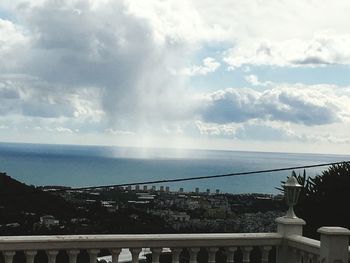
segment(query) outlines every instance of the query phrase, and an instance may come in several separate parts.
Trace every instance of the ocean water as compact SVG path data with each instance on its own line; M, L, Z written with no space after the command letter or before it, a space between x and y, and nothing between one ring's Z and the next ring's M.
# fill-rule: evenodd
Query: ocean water
M48 185L61 185L74 187L93 186L140 182L167 179L221 174L297 166L350 160L350 156L340 155L253 152L233 151L193 150L147 149L118 147L55 145L0 143L0 171L5 172L12 177L23 182L37 186ZM175 191L180 187L190 191L197 187L204 192L208 187L212 192L219 188L221 192L234 193L279 193L275 188L280 186L280 182L290 175L290 171L277 172L181 182L161 184ZM322 172L326 167L306 169L307 175L313 176ZM302 170L296 170L297 173L302 173Z

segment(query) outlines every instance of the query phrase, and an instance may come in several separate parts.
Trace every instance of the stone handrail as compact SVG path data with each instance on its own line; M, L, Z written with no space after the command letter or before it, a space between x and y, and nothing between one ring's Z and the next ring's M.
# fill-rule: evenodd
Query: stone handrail
M85 250L89 254L90 263L95 263L101 250L110 252L113 263L118 263L118 257L122 250L129 249L132 263L138 263L142 248L150 248L153 263L158 263L163 248L170 248L173 263L179 263L180 256L184 256L183 250L187 251L186 255L189 255L189 263L197 263L197 257L200 249L207 251L208 263L215 263L219 248L224 248L227 258L227 263L233 263L237 255L244 263L250 263L253 252L259 249L262 263L268 263L271 249L276 247L276 263L322 262L348 262L349 256L349 230L341 227L323 227L318 230L321 236L321 241L306 238L301 235L302 220L278 219L278 228L277 233L242 233L192 234L160 234L138 235L67 235L45 236L6 236L0 237L0 251L3 255L6 263L12 263L17 252L24 253L27 263L33 263L38 251L46 252L48 263L55 263L59 251L65 251L68 257L69 263L76 263L81 250Z
M0 237L0 250L27 250L38 249L42 250L51 249L69 249L78 248L82 249L99 248L110 248L117 247L122 248L145 247L205 247L216 246L220 247L233 246L248 246L269 245L274 246L280 244L282 239L280 235L276 233L216 233L214 234L158 234L136 235L66 235L44 236L6 236Z
M26 257L27 263L33 263L37 251L46 251L49 263L54 263L59 250L64 250L68 253L70 263L75 263L80 250L87 250L90 257L90 263L95 263L101 249L108 249L112 255L114 262L118 262L118 256L122 248L129 248L132 256L132 262L136 263L142 248L150 248L152 252L152 259L153 263L158 263L160 254L162 248L171 248L173 255L173 262L178 263L180 254L183 248L187 249L190 255L190 263L195 263L197 260L197 254L200 248L207 248L210 263L215 262L215 256L219 247L224 247L227 252L227 262L233 262L234 255L239 247L243 256L243 262L250 262L250 253L254 247L260 247L262 256L262 262L268 262L269 251L275 246L279 246L282 241L282 237L276 233L246 233L242 234L220 233L218 234L161 234L139 235L77 235L43 236L9 236L0 237L0 250L5 258L5 263L12 263L16 251L23 251Z
M310 262L310 260L316 259L312 262L319 262L320 256L320 248L321 246L320 241L308 238L303 236L297 235L292 235L288 237L287 236L286 241L289 247L292 248L294 256L297 260L297 262Z

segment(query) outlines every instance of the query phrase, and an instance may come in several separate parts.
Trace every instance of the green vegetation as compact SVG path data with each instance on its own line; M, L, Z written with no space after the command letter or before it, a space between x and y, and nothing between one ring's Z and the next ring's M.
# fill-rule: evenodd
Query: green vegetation
M304 234L309 237L314 238L318 238L317 229L322 226L333 226L350 227L350 211L349 207L350 199L350 163L343 163L338 165L334 165L330 167L321 174L314 177L307 177L304 170L304 174L297 176L293 171L293 175L297 177L299 183L304 186L301 192L298 204L295 208L297 216L304 219L307 224L304 229Z

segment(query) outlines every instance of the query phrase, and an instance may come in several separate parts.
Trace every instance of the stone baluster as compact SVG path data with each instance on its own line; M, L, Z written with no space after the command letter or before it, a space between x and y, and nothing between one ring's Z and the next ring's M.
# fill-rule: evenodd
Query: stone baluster
M316 255L312 253L306 253L305 259L305 263L314 263L318 262L316 260Z
M172 254L172 263L179 263L179 260L181 252L182 252L182 248L171 248Z
M254 247L244 247L242 248L243 256L243 263L250 263L250 254L253 248Z
M76 263L77 261L77 257L80 251L78 250L74 250L74 249L72 250L68 250L67 252L69 259L69 263Z
M162 251L162 248L151 248L152 256L152 263L159 263L159 258Z
M5 259L4 262L7 263L11 263L13 262L13 258L16 253L15 251L3 251L4 259Z
M55 263L56 261L56 257L58 254L58 250L50 250L46 251L46 252L48 259L48 263Z
M305 260L306 258L305 263L312 263L313 255L312 253L306 253Z
M90 263L96 263L98 254L100 253L100 250L98 249L89 249L88 252L90 259Z
M189 263L197 263L197 255L200 250L200 248L190 248L189 251L190 255L190 259Z
M118 263L119 255L121 251L121 249L119 248L115 249L110 249L110 252L112 256L112 263Z
M302 256L299 250L295 248L292 249L293 253L294 261L296 263L302 263Z
M216 261L216 254L218 250L218 248L216 247L211 247L207 249L208 253L208 263L215 263Z
M34 259L36 254L37 254L37 251L33 250L29 250L31 251L25 251L26 261L26 263L34 263Z
M226 247L227 255L227 263L234 263L234 257L236 250L237 252L237 247L228 247L227 249Z
M139 261L139 255L142 250L141 248L130 248L129 250L132 256L132 263L138 263Z
M318 256L315 254L313 254L312 261L312 263L318 263Z
M272 246L263 246L261 247L262 255L262 263L268 263L269 259L269 254L272 248Z

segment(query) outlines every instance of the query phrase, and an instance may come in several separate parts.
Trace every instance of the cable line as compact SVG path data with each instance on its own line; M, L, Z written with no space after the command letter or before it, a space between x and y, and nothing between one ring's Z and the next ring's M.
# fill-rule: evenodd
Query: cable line
M86 187L81 187L66 189L69 190L88 190L102 188L108 188L121 187L139 185L143 185L163 183L171 183L176 182L189 181L207 179L219 178L235 176L255 174L283 171L299 169L306 169L310 168L326 166L335 165L346 163L350 163L350 161L343 161L339 162L336 162L316 164L310 165L298 166L282 168L269 169L244 172L239 172L226 174L222 174L205 176L190 177L184 178L167 179L161 180L157 180L140 182L126 183L122 184L106 185Z

